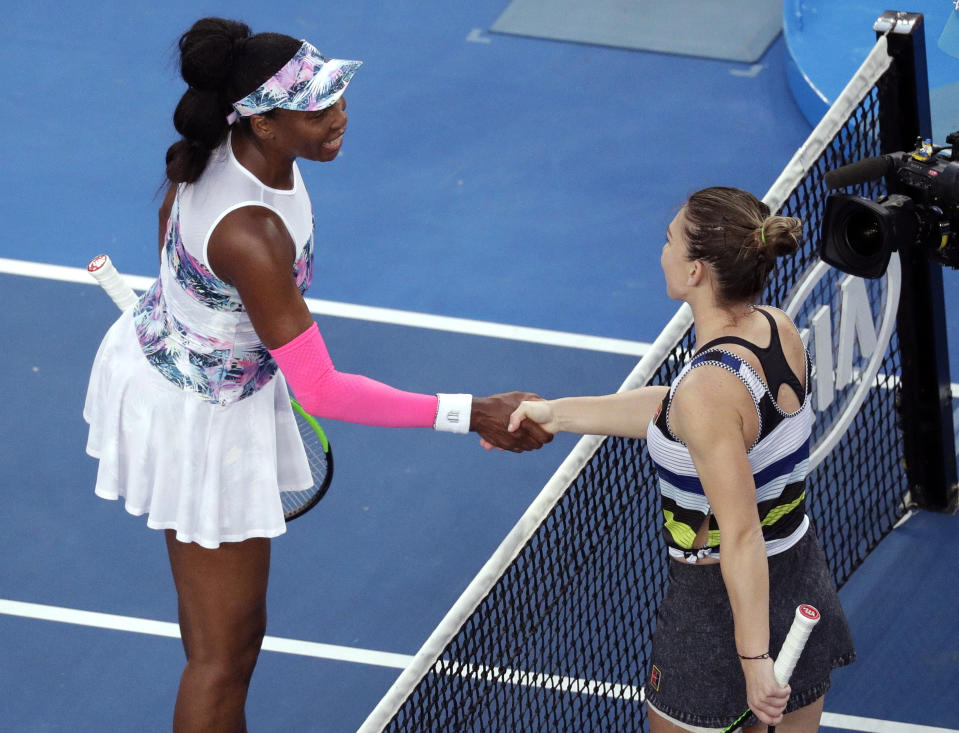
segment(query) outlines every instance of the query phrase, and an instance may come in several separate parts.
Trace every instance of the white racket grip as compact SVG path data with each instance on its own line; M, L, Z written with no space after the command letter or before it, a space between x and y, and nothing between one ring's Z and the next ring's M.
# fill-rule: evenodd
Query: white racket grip
M88 271L98 282L121 310L125 310L137 303L138 297L134 290L127 285L123 280L107 254L101 254L91 260L87 267Z
M796 608L794 620L784 641L779 654L774 663L774 675L779 685L783 686L787 685L812 629L821 617L818 610L807 604L802 604Z

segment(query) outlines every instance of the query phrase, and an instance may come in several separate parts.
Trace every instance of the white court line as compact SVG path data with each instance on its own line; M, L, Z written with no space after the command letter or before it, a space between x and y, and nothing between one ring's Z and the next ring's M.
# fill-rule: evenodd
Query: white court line
M180 638L179 626L175 623L118 615L0 599L0 614L121 631L173 638ZM403 669L409 664L413 656L276 637L266 636L262 646L263 650L332 660Z
M821 725L834 728L853 731L863 731L877 733L959 733L956 729L905 723L901 722L880 720L839 714L826 713L824 712L821 719Z
M480 336L639 357L649 349L649 343L579 334L460 318L427 314L408 311L307 298L306 302L311 312L316 314ZM84 268L63 266L0 258L0 273L90 285L96 284ZM123 274L124 280L136 290L142 291L151 286L155 278Z
M0 614L12 616L172 638L180 638L179 626L174 623L32 603L0 599ZM263 650L296 655L399 669L405 669L414 656L276 637L266 636L262 645ZM643 699L642 690L626 685L606 685L592 681L507 671L504 682L575 692L588 692L589 688L598 689L598 694L627 699ZM828 713L823 713L822 725L839 729L880 733L959 733L959 730ZM487 676L488 668L471 665L458 665L446 662L446 673L461 676Z
M539 673L533 673L515 669L490 667L485 665L466 664L447 660L438 660L437 669L447 675L468 678L489 680L493 679L500 684L509 684L581 694L606 697L617 699L645 701L644 690L635 686Z

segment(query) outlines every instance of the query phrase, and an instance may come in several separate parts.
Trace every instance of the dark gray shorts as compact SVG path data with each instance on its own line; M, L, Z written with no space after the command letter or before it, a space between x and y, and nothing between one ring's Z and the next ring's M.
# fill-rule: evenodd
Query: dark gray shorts
M646 699L658 710L679 721L697 726L722 728L732 723L747 707L745 681L735 647L732 612L719 564L690 565L670 560L668 590L658 611L652 646L651 665L645 688ZM812 526L793 548L769 558L770 594L770 650L774 657L784 641L798 605L806 602L819 610L822 618L813 629L789 683L792 689L786 713L813 703L829 689L831 669L854 662L855 653L846 619L821 547Z

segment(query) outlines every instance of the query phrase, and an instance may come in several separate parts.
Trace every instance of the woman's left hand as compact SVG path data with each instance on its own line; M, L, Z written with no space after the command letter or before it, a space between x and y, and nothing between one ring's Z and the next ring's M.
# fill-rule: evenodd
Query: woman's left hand
M759 720L768 725L777 725L783 720L783 712L788 701L791 690L788 685L784 687L779 685L774 676L772 658L757 660L743 660L742 664L746 681L747 695L747 702L751 710Z

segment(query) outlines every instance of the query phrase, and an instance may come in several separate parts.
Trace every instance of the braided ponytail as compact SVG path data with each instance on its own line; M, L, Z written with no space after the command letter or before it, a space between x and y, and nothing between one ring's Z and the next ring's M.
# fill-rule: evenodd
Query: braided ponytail
M205 18L198 21L180 37L178 44L180 52L180 72L189 87L178 103L173 116L174 127L183 137L168 149L166 156L166 176L173 183L196 181L205 169L211 153L225 138L228 128L226 117L230 110L231 100L227 99L226 89L234 61L233 44L250 36L250 28L240 22L217 18Z
M183 136L166 151L166 177L172 183L195 182L204 171L213 150L223 143L230 127L226 117L232 110L232 103L253 91L281 68L299 49L301 41L280 34L264 33L253 35L246 24L232 20L212 17L199 20L179 38L181 76L189 87L180 100L173 115L174 128Z

